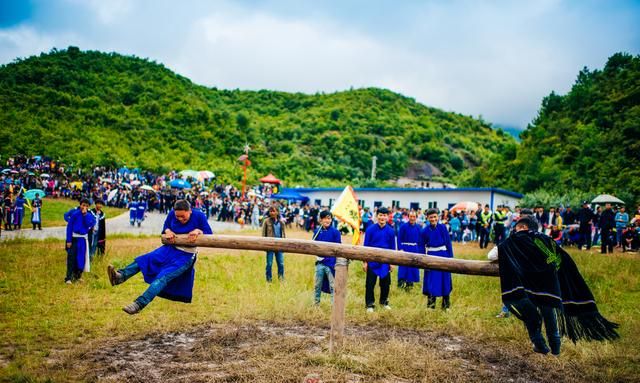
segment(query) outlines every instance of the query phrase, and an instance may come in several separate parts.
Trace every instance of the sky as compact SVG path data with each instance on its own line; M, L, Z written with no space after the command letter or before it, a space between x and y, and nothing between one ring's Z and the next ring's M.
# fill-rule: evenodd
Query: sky
M223 89L259 90L264 89L303 93L332 92L365 87L386 88L417 100L423 104L483 119L494 124L523 129L536 117L542 99L552 91L563 94L570 90L581 68L598 69L617 51L640 55L640 1L594 0L466 1L286 0L279 1L219 0L0 0L0 64L70 46L147 58L160 63L198 84Z

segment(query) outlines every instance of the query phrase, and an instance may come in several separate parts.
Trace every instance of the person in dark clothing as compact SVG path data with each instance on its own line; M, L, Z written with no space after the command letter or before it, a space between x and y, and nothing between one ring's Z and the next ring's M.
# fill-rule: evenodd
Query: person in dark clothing
M586 244L586 249L590 250L592 243L591 239L592 231L592 223L594 218L594 214L589 205L588 201L583 201L582 207L577 214L577 218L579 222L579 228L580 238L577 244L578 249L582 249L582 246Z
M629 250L630 251L637 251L640 246L640 234L637 229L633 225L629 225L626 229L623 230L622 235L622 252Z
M481 249L487 247L490 238L490 234L492 219L492 214L489 209L489 205L485 205L484 209L478 217L478 222L480 225L480 231L479 244Z
M544 207L542 206L538 206L534 209L536 210L534 216L536 220L539 224L538 229L537 231L544 232L547 227L546 228L549 217L548 219L548 214L544 211Z
M614 241L612 238L612 230L615 226L615 214L612 209L611 203L606 203L605 208L600 217L599 225L601 232L601 253L606 254L608 249L608 253L613 253Z
M600 314L593 295L570 256L549 237L530 229L535 226L530 217L521 217L516 225L515 232L488 255L490 259L497 259L499 264L501 289L503 303L516 317L524 322L533 346L533 351L538 353L560 355L561 335L569 337L574 343L579 340L614 340L620 337L617 332L618 324L609 321ZM540 330L544 321L549 348Z
M563 223L565 226L568 225L572 225L576 223L576 215L572 210L571 206L567 206L564 215L563 219Z

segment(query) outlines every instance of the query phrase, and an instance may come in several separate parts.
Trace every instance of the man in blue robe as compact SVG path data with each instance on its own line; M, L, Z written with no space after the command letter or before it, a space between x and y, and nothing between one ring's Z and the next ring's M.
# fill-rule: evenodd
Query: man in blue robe
M168 299L187 303L191 303L195 273L194 266L197 254L197 247L191 246L164 245L151 252L138 257L129 265L123 269L117 270L110 264L107 269L110 282L112 286L123 283L138 272L142 272L145 282L150 284L147 290L132 303L122 308L125 312L131 315L139 312L145 307L157 296ZM170 242L175 240L175 234L189 234L188 240L193 243L200 234L212 234L212 230L207 221L206 215L199 210L193 209L186 200L178 200L167 216L162 232Z
M321 257L317 256L315 266L315 286L314 302L316 306L320 304L321 292L330 293L333 299L334 287L335 265L336 261L336 257ZM328 211L324 211L320 212L320 226L315 232L313 236L313 240L318 241L337 243L341 243L341 235L339 231L332 226L333 215Z
M425 249L421 241L421 228L417 223L417 213L414 211L410 211L408 216L409 220L408 222L401 225L398 235L398 246L399 250L407 252L425 254ZM406 266L398 266L398 287L407 289L408 290L412 288L414 283L420 281L420 273L418 268Z
M430 208L427 212L428 225L426 225L422 233L422 239L423 243L426 247L426 252L428 256L435 256L453 258L453 254L451 240L447 229L445 225L438 222L438 211ZM442 297L442 308L445 310L450 307L450 294L452 290L452 280L451 273L437 270L425 270L424 274L423 293L428 297L427 308L435 308L436 302L436 297Z
M95 224L95 217L88 212L89 206L89 199L82 199L78 208L71 210L65 214L65 220L67 220L66 237L67 261L67 271L65 281L66 284L71 284L72 282L81 278L82 272L86 272L90 271L89 251L88 234Z
M391 266L387 264L375 262L364 262L363 266L366 273L366 283L365 300L367 312L373 312L375 307L375 301L374 290L377 279L380 278L380 303L386 309L391 309L388 299L391 282ZM387 225L389 214L389 210L382 206L377 212L376 216L377 224L371 226L365 231L364 247L373 247L385 249L396 250L396 239L394 229Z
M136 220L137 222L138 212L138 204L137 200L133 199L129 202L128 206L129 212L130 224L131 226L135 226Z
M25 200L22 196L21 194L18 194L14 202L14 229L21 230L21 228L24 216L24 205L26 201Z
M140 227L143 220L144 220L147 203L144 199L141 198L138 202L137 209L137 218L136 216L138 228L139 227Z

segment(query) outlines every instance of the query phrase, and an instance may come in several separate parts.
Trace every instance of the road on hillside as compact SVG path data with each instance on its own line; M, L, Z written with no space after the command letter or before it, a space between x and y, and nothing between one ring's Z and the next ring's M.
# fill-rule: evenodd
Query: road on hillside
M129 220L129 213L126 212L115 217L107 219L106 229L107 231L107 236L115 234L150 235L159 235L162 229L166 215L157 212L147 213L144 221L140 227L130 225ZM49 238L64 239L66 235L66 226L45 228L41 230L32 230L29 223L29 228L27 229L8 231L2 230L0 237L0 241L4 240L20 238L31 239L44 239ZM237 223L219 222L212 220L208 220L214 232L222 232L239 231L243 230ZM250 229L250 226L245 226L244 229Z

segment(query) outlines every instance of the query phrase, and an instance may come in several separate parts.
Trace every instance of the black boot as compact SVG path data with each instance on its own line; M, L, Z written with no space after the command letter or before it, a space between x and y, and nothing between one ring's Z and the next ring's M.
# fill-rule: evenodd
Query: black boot
M450 305L450 296L446 295L448 296L443 296L442 303L442 309L445 310L449 309Z
M436 298L432 296L428 295L427 308L434 309L435 309L436 302Z

